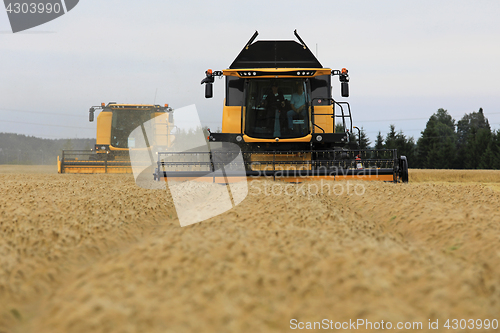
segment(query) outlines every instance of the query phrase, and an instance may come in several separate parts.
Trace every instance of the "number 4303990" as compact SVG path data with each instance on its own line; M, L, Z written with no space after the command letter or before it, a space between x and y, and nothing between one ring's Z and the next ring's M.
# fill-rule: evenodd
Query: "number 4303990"
M455 330L460 328L462 330L467 328L470 329L497 329L499 325L497 318L492 320L487 319L483 320L479 319L475 320L471 319L468 320L462 319L461 320L455 319L450 320L449 318L443 326L448 329L453 329Z
M29 13L33 14L38 13L56 13L56 14L60 12L62 8L60 3L53 3L55 4L47 3L8 3L6 7L7 14L13 13L17 14L21 13L25 14Z

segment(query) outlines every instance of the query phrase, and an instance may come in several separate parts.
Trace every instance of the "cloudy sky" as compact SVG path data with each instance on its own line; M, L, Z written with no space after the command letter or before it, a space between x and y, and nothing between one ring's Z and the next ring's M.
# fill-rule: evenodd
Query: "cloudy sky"
M228 67L256 29L260 32L258 39L294 39L295 28L324 66L335 69L348 68L351 79L349 101L353 112L354 124L365 129L373 142L379 130L386 134L391 123L409 136L419 137L429 117L439 108L445 108L457 121L466 113L483 109L493 128L500 129L500 2L496 0L412 1L256 1L179 1L81 0L73 10L55 20L22 33L12 34L5 10L0 9L0 131L50 138L95 138L95 123L88 123L88 108L102 102L170 104L175 109L195 103L203 123L212 128L220 128L224 85L223 81L216 81L214 99L204 100L204 90L200 83L206 69L222 70ZM334 97L341 99L339 83L336 78L333 82Z

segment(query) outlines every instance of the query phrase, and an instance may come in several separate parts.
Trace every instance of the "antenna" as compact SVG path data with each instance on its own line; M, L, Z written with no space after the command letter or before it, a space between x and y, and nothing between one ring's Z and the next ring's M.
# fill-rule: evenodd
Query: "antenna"
M251 38L247 43L245 47L245 49L249 49L248 48L258 35L258 32L257 29Z
M154 106L156 102L157 92L158 88L156 88L154 100L153 104Z
M307 50L307 45L305 43L300 37L297 32L297 30L294 30L294 34L300 42L305 50L306 48Z

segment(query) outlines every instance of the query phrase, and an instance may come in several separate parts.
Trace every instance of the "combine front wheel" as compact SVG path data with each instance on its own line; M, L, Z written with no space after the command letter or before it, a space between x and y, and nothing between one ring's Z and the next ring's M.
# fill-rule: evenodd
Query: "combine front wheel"
M408 183L409 178L408 167L408 162L406 156L400 156L399 163L399 177L403 183Z

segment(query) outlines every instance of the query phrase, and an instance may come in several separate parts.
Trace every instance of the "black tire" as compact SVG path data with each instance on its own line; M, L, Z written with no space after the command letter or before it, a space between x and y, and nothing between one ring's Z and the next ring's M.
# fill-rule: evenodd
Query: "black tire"
M408 163L406 156L402 156L400 157L399 166L399 174L400 178L403 183L408 183L409 180Z

